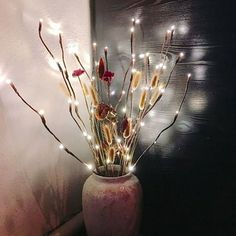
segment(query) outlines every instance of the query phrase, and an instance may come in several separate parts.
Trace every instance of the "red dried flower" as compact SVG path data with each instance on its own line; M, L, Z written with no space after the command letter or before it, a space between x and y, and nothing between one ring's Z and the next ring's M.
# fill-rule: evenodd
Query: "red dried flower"
M72 74L73 77L77 77L83 74L85 71L80 69L76 69L78 70L74 70Z
M111 109L110 106L107 105L103 103L100 103L97 107L96 109L95 116L98 120L102 120L105 119L108 114L108 113Z
M105 67L104 62L102 58L100 58L99 63L98 70L99 78L102 78L104 74L105 70Z
M114 76L114 73L110 71L105 71L105 72L102 77L101 80L105 81L106 82L111 83L112 80Z

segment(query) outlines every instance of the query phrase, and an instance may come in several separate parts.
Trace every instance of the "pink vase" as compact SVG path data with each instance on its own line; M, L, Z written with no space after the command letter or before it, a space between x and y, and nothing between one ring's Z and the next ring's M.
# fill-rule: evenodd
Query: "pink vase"
M86 181L83 188L82 199L84 221L88 236L137 236L138 234L141 216L141 211L142 191L141 186L137 177L130 173L123 176L117 177L105 177L94 174L91 175Z

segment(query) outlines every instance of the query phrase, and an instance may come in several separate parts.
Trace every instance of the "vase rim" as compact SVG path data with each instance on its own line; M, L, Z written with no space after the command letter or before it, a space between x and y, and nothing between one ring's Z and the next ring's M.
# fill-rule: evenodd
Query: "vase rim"
M107 181L111 180L109 181L116 180L120 180L125 179L131 176L132 176L132 172L129 172L125 174L120 176L104 176L94 173L92 175L99 179L104 180L109 180Z

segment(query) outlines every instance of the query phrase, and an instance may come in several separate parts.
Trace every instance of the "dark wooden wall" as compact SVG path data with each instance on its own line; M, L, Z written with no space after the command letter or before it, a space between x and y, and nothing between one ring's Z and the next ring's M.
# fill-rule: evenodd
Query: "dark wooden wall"
M109 47L112 68L118 75L122 73L120 60L126 61L129 44L129 27L131 17L140 17L142 24L137 37L139 41L138 52L146 51L153 53L159 52L162 36L168 26L175 24L177 28L171 51L184 51L186 56L182 62L175 70L171 84L171 91L175 91L174 96L164 99L157 110L155 116L148 120L152 121L143 132L137 152L140 152L146 145L145 140L151 140L159 129L168 122L182 94L184 83L185 74L189 72L193 75L188 95L182 112L175 126L161 137L158 143L137 166L136 173L142 184L144 192L144 205L142 229L143 234L152 236L157 235L163 236L168 235L215 236L236 235L236 163L235 158L236 112L235 91L236 87L235 58L236 45L235 22L233 1L205 0L103 0L93 0L92 4L93 24L93 36L102 50L105 45ZM144 37L141 32L143 29Z

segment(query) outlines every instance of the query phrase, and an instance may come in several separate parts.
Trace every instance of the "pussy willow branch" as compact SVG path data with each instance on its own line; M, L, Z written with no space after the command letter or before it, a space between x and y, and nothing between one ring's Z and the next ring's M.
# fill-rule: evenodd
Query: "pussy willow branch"
M81 62L79 57L75 52L74 55L77 61L81 67L85 72L86 75L91 82L91 79L87 71Z
M174 125L178 117L180 111L181 111L183 103L184 103L187 93L188 89L191 76L188 76L184 93L184 95L177 111L178 111L175 115L173 120L168 126L161 130L155 139L154 142L151 143L142 153L138 158L134 165L135 167L139 161L146 153L157 141L163 132L164 132Z
M73 96L73 97L76 101L76 96L73 88L70 82L68 73L66 64L65 59L64 47L63 46L62 37L60 33L59 36L59 43L61 51L61 55L65 71L65 76L69 86L72 92Z
M43 125L46 129L54 138L57 141L61 144L63 143L61 141L48 126L46 122L46 120L44 116L40 114L37 110L24 99L18 91L16 87L12 81L10 84L10 85L13 90L16 94L22 101L25 104L34 112L39 116ZM86 163L82 161L82 160L66 147L64 147L63 150L78 161L87 167L88 167Z
M69 77L65 77L64 72L59 62L56 62L56 63L61 74L64 82L69 93L70 98L72 98L72 95L71 88L73 92L73 96L76 100L75 94L69 80ZM55 60L55 58L53 54L45 42L43 38L41 33L42 29L42 22L39 22L38 33L40 40L43 45L52 58ZM83 133L82 129L80 125L75 118L72 112L71 106L69 104L69 111L70 115L75 122L78 127L82 133ZM64 56L64 51L62 43L62 39L60 35L59 38L59 42L61 47L62 55L62 59L66 70L66 66ZM77 116L85 129L86 130L85 124L84 123L78 112L77 106L76 108L75 106L75 111ZM68 73L66 73L66 76L68 76Z

